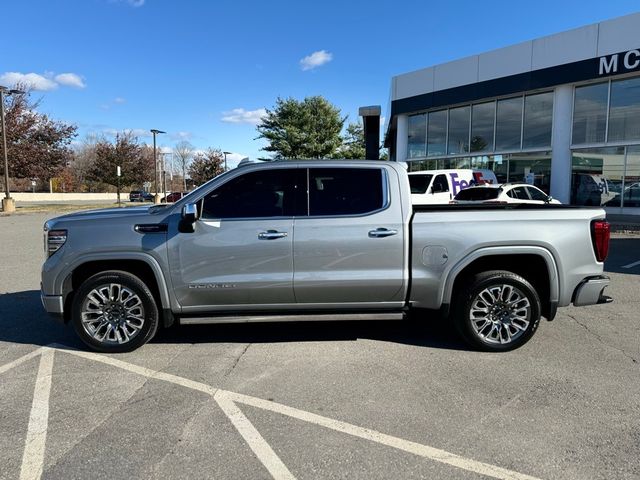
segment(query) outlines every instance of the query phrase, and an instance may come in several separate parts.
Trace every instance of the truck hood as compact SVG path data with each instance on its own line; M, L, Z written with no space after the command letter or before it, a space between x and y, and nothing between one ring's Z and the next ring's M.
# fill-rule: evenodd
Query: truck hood
M85 220L114 219L118 218L122 219L135 216L142 217L159 213L163 213L167 212L171 209L170 206L145 206L141 207L113 208L92 210L76 212L53 218L49 222L68 221Z

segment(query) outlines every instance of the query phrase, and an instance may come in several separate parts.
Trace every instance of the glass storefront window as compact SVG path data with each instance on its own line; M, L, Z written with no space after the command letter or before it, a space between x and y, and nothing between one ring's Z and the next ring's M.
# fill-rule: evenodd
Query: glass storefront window
M617 207L621 206L622 181L624 174L624 167L625 147L606 147L599 148L576 150L572 152L572 170L571 203L575 205L601 206L610 206Z
M495 109L495 102L491 102L480 104L473 104L472 109L471 135L470 152L476 152L489 151L493 150Z
M605 141L605 137L607 114L608 93L609 83L601 83L576 88L575 93L572 140L572 144L596 143Z
M409 117L408 122L408 158L417 158L426 156L426 117L425 113L420 115L414 115Z
M523 148L530 148L550 146L551 142L553 107L553 92L541 93L543 94L527 95L525 98L524 123L523 134Z
M627 148L626 165L623 190L621 193L623 207L640 207L640 146L631 146Z
M465 153L469 151L469 138L470 116L470 106L465 106L463 107L453 108L449 110L448 150L449 154Z
M495 146L496 151L500 151L520 149L521 145L522 105L523 101L522 97L516 97L497 101L496 135Z
M608 142L635 140L640 139L640 77L616 81L611 82L611 91L608 134Z
M430 112L428 115L427 156L442 155L446 154L447 119L447 110L442 110L440 111Z

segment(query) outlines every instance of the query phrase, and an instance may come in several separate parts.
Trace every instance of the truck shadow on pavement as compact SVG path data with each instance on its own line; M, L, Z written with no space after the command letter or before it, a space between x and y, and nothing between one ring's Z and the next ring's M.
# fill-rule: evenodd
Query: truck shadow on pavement
M441 349L470 350L458 337L450 321L422 316L404 321L292 322L222 324L206 325L174 326L167 329L161 329L151 343L158 344L247 343L349 341L364 339ZM62 324L51 318L44 312L40 299L40 292L36 290L0 294L0 341L4 342L40 346L56 343L83 350L88 349L77 337L71 326Z

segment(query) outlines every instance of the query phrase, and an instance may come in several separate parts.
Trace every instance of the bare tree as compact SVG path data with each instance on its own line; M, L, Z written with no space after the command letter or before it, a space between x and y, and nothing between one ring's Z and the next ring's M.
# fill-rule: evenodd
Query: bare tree
M182 171L183 183L183 191L187 191L186 180L186 174L188 165L190 161L193 156L194 150L194 146L187 141L180 141L174 148L174 153L179 167Z

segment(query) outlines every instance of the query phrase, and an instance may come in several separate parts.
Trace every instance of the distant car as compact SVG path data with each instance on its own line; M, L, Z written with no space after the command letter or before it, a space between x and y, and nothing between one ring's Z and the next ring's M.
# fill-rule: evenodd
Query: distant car
M133 191L131 191L129 195L129 200L132 202L136 202L153 201L154 195L148 192L137 190Z
M167 203L171 203L176 202L176 201L181 199L185 194L186 193L180 192L172 192L162 199L162 202Z
M493 185L492 184L474 187L470 187L459 192L454 198L451 203L461 204L474 203L515 203L538 204L562 204L559 201L554 199L538 188L528 184L509 184Z

